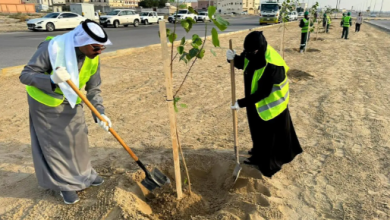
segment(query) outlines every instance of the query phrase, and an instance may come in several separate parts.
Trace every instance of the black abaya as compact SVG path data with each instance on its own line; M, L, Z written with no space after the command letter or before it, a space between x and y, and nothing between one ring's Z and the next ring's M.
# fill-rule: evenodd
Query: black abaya
M255 104L270 95L273 85L281 83L284 79L285 75L284 67L268 64L262 76L258 82L258 90L253 94L251 94L251 88L252 80L255 70L259 69L265 66L265 59L263 53L259 52L263 57L259 56L252 58L247 67L244 74L245 94L245 98L238 100L239 107L246 107L249 126L253 143L251 163L257 165L262 174L268 177L272 177L277 172L281 169L282 165L290 162L299 154L303 152L293 126L288 108L278 116L271 120L267 121L262 120L257 112ZM235 67L239 69L244 69L245 51L240 56L236 56L234 60Z

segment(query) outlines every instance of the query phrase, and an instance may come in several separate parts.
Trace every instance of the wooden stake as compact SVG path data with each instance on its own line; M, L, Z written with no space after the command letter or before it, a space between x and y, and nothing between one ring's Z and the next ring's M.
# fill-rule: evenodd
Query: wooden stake
M164 71L165 75L167 97L167 103L169 112L170 126L170 130L172 143L173 153L174 167L176 186L177 194L177 198L180 199L182 198L182 182L180 170L180 165L178 145L177 135L176 120L175 112L174 108L172 79L170 70L170 66L171 62L169 56L168 48L167 44L166 27L165 21L160 21L159 24L161 47Z
M282 32L281 40L280 53L281 55L284 59L284 43L285 29L284 14L283 12L282 17L282 25L283 23L282 28L283 29Z
M305 51L305 54L308 49L308 45L310 32L311 28L310 27L310 16L309 14L308 25L308 30L306 42L304 53Z

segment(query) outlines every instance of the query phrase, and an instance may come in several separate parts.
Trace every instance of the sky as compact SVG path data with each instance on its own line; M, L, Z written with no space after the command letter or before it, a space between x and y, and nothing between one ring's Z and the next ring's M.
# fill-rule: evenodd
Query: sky
M371 11L373 11L374 9L374 4L375 6L375 11L379 11L381 8L382 1L383 1L383 11L390 11L390 0L342 0L340 2L340 7L338 8L345 9L343 8L350 10L352 6L354 6L354 10L367 10L368 7L371 3ZM304 3L309 3L310 6L314 4L318 1L320 7L329 5L333 8L337 7L336 6L337 0L299 0L299 2ZM261 0L261 2L265 2L265 0Z

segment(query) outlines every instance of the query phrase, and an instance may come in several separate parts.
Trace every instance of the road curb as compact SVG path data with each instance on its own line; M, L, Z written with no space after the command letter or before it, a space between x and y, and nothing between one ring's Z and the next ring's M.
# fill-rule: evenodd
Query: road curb
M142 47L122 49L110 52L102 53L104 54L100 55L102 61L103 60L112 59L113 58L138 52L141 52L148 49L153 49L161 46L159 42L158 44L154 44ZM19 75L23 69L25 65L26 64L22 65L8 67L1 69L1 76L5 77L5 76L9 77L7 76ZM219 37L223 37L236 34L244 33L246 32L260 30L273 27L279 26L282 24L274 24L276 25L272 25L259 27L232 32L220 34ZM174 45L176 45L180 44L180 41L176 41L175 40ZM186 43L190 43L193 41L191 40L187 40ZM211 39L211 36L207 36L206 39ZM170 42L167 46L171 46ZM291 23L295 23L293 22L288 22Z

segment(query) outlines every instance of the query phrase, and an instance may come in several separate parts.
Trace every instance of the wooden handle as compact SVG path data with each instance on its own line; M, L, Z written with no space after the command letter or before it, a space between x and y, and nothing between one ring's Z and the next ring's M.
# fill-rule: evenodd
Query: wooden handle
M103 121L107 123L107 122L101 115L97 110L89 101L85 96L75 85L71 80L68 80L66 81L69 85L75 92L84 102L99 119L99 120ZM123 147L130 155L130 156L136 161L140 160L138 158L133 152L125 143L121 138L116 132L113 128L109 128L110 133L114 136Z
M239 159L238 140L237 119L237 110L232 110L233 118L233 122L234 140L234 147L236 158L236 162L239 163ZM234 63L234 59L230 61L231 71L231 85L232 101L232 105L234 105L236 101L236 93L235 80ZM229 40L229 46L230 50L233 50L232 40Z

